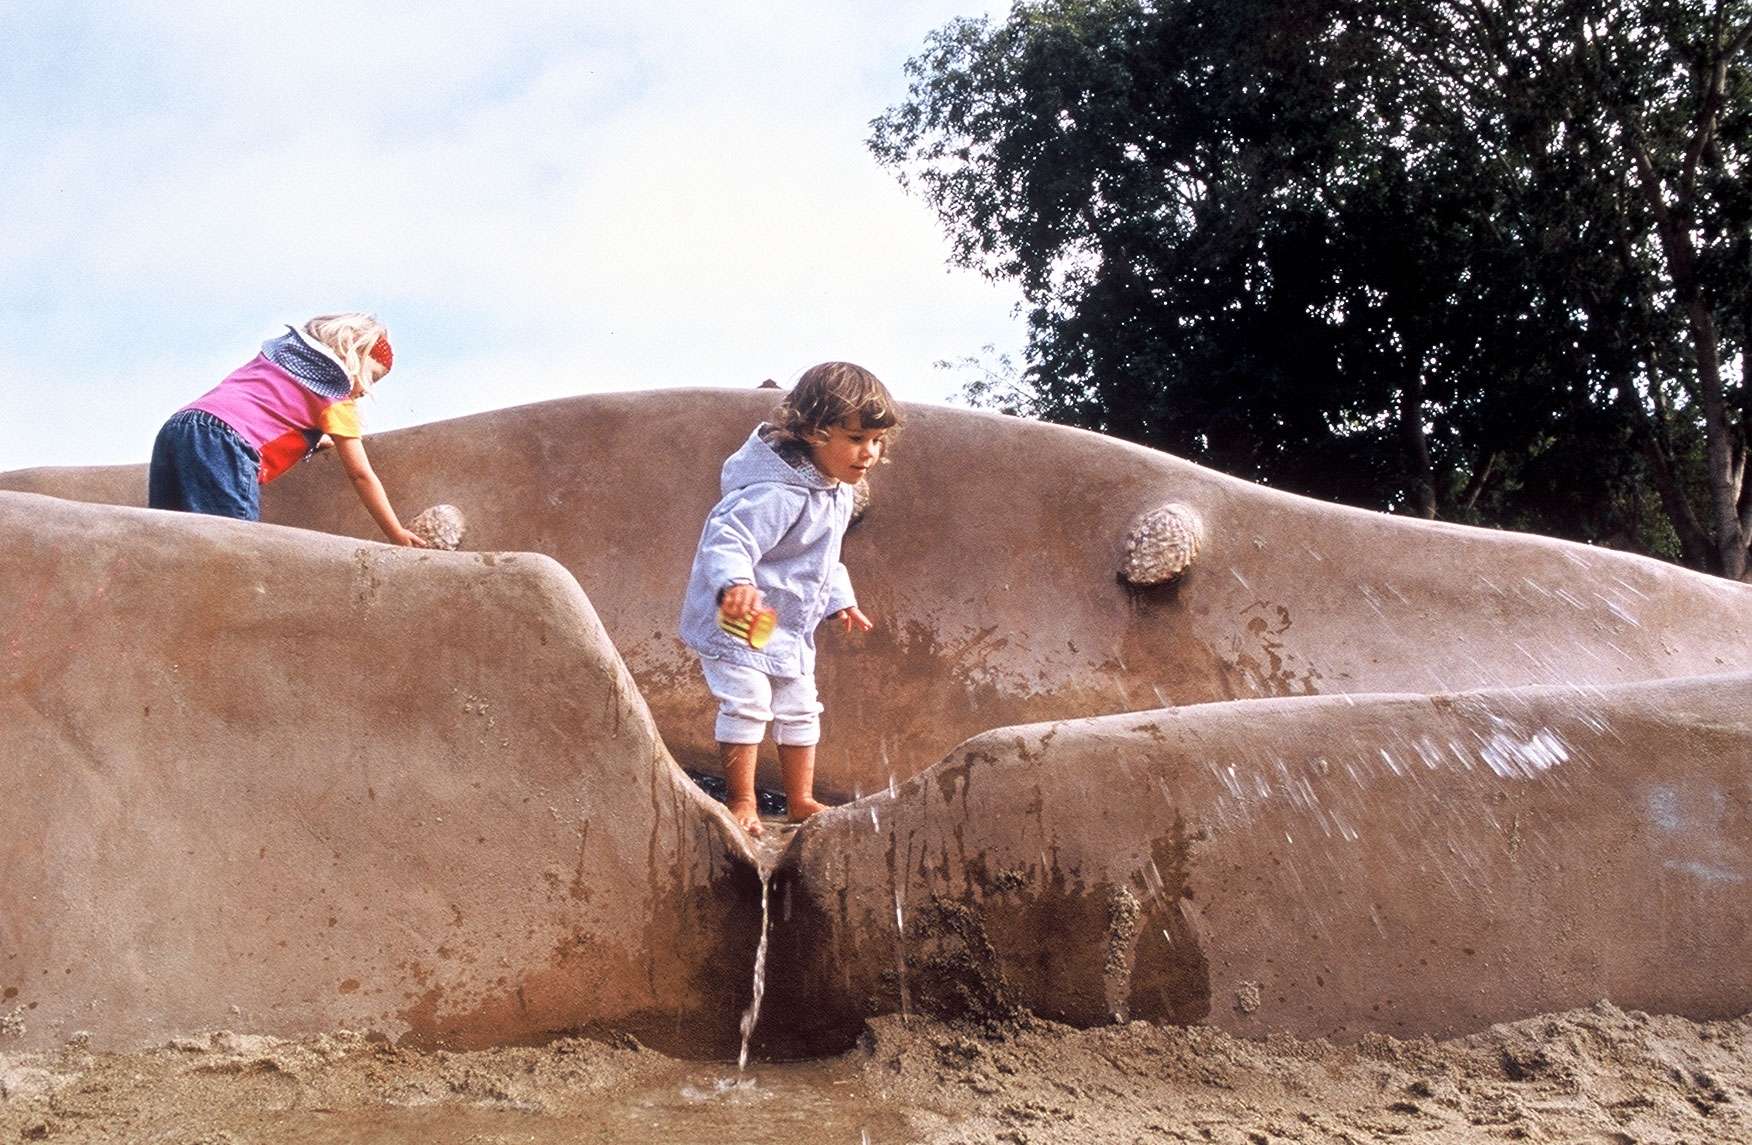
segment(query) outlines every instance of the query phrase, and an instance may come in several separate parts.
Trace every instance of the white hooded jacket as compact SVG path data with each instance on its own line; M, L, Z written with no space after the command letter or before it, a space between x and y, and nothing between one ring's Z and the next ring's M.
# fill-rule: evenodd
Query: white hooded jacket
M842 541L853 512L854 487L826 477L806 462L796 467L784 460L762 436L763 423L723 465L720 480L722 497L707 518L695 555L681 615L681 640L701 654L753 667L775 677L813 676L815 660L814 631L825 617L855 604L849 576L840 558ZM776 631L759 652L719 628L716 619L719 595L729 584L753 583L778 615Z

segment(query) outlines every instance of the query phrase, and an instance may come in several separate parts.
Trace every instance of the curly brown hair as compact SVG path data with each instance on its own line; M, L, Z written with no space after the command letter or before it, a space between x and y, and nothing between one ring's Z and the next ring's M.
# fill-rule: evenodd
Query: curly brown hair
M856 417L862 428L889 431L885 440L890 445L903 420L900 408L882 382L871 371L849 362L824 362L805 371L770 417L776 443L796 447L806 447L822 436L829 427L846 423Z

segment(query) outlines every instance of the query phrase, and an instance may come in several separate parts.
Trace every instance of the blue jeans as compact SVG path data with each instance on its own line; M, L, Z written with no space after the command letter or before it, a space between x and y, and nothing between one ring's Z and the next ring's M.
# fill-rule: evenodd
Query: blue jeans
M190 512L247 520L260 519L259 455L235 430L216 416L201 410L180 410L165 422L155 441L149 469L148 505L152 508Z

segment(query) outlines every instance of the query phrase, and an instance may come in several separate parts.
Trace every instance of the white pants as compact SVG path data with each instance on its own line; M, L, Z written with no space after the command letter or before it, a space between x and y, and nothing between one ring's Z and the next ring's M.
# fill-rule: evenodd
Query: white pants
M770 677L758 669L703 655L699 660L710 691L721 703L714 730L718 743L759 744L765 737L767 725L773 722L775 742L784 746L810 746L819 742L821 706L813 677Z

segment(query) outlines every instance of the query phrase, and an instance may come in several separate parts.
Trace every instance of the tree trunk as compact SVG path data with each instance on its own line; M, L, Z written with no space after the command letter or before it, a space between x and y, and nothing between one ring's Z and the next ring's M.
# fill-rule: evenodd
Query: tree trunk
M1646 407L1634 389L1627 386L1621 392L1620 403L1631 420L1641 449L1650 467L1650 473L1663 510L1679 541L1681 561L1687 567L1705 571L1710 565L1712 551L1709 536L1698 519L1683 487L1682 477L1671 443L1669 411L1658 387L1663 368L1659 355L1651 346L1644 366L1651 380L1650 409Z
M1681 162L1671 204L1650 153L1640 122L1625 108L1615 108L1643 198L1654 219L1661 250L1675 298L1685 317L1694 357L1699 402L1704 416L1712 571L1740 580L1748 570L1748 535L1742 524L1736 439L1740 429L1738 416L1730 422L1721 373L1720 348L1712 306L1699 278L1696 246L1691 227L1697 204L1697 170L1714 143L1726 92L1728 65L1752 40L1752 23L1716 37L1709 56L1696 62L1702 93L1683 155L1672 155Z
M1437 516L1437 498L1423 415L1424 389L1421 371L1422 354L1408 355L1409 361L1405 370L1406 380L1401 389L1399 415L1401 436L1405 451L1409 482L1408 492L1413 510L1422 518L1434 520Z
M1747 541L1740 524L1738 483L1734 470L1733 428L1729 422L1720 369L1719 348L1712 314L1693 283L1686 309L1694 343L1705 422L1707 471L1717 565L1721 575L1738 580L1747 572Z
M1747 542L1741 529L1733 471L1732 427L1728 423L1720 368L1719 347L1713 316L1697 277L1695 245L1680 216L1689 216L1691 206L1682 189L1678 212L1669 207L1658 175L1641 140L1632 133L1630 142L1645 201L1653 214L1675 296L1683 308L1691 338L1704 421L1712 548L1712 571L1737 580L1747 571Z
M1742 314L1741 363L1742 370L1741 387L1740 431L1735 475L1739 486L1739 517L1742 534L1752 549L1752 483L1745 482L1746 472L1752 450L1752 298L1748 298ZM1748 564L1739 577L1743 581L1752 582L1752 554L1742 553ZM1748 260L1752 263L1752 250Z
M1682 562L1688 567L1706 571L1711 563L1712 550L1709 536L1697 519L1690 503L1685 495L1663 427L1659 430L1646 416L1640 420L1639 430L1644 456L1648 461L1662 508L1674 530L1680 544Z

